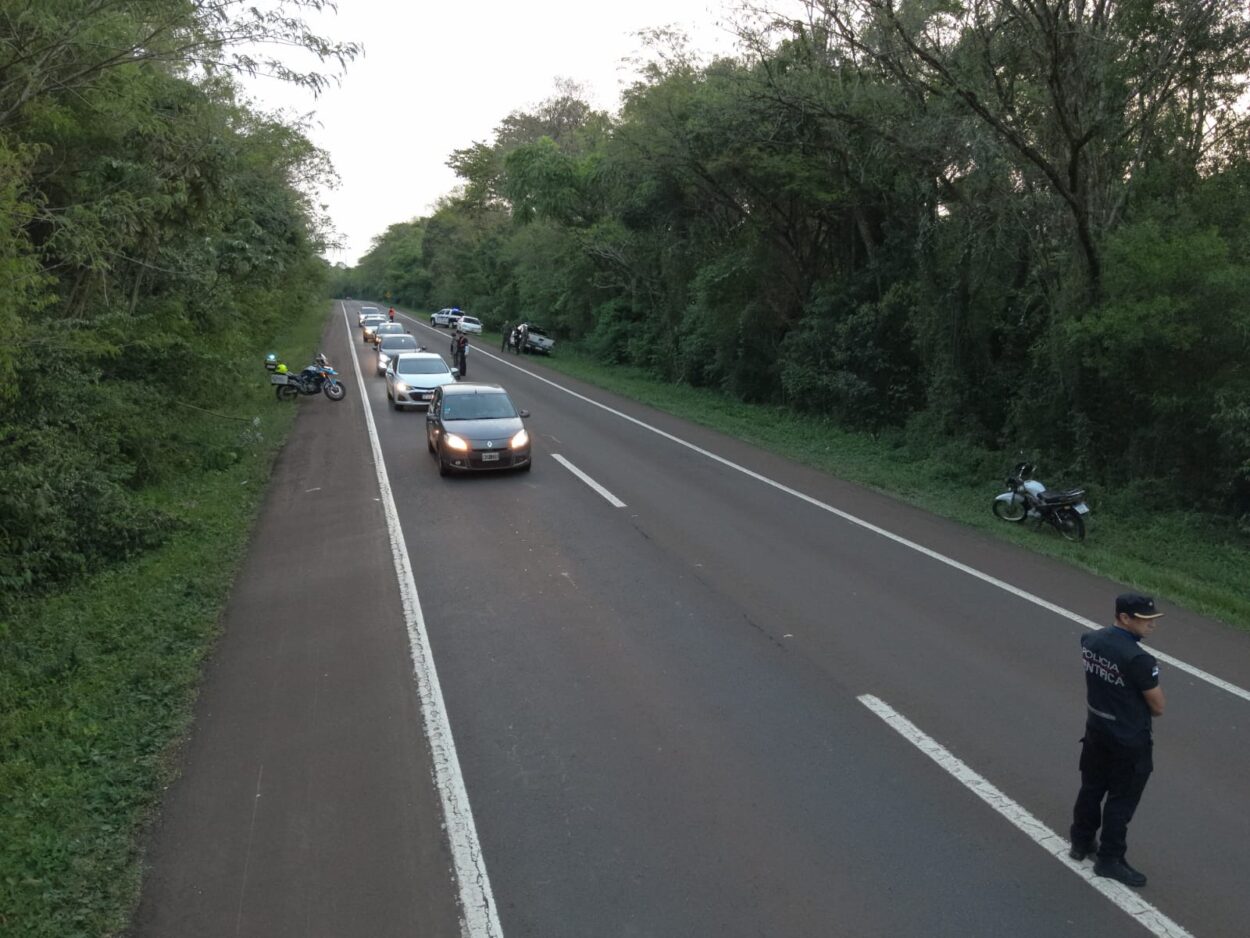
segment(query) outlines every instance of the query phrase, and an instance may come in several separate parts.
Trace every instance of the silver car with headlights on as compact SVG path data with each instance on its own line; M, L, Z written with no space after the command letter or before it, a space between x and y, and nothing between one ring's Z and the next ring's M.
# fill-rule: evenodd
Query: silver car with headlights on
M388 364L385 375L388 401L393 409L402 409L408 407L427 407L436 389L456 382L456 377L441 356L428 352L401 352Z

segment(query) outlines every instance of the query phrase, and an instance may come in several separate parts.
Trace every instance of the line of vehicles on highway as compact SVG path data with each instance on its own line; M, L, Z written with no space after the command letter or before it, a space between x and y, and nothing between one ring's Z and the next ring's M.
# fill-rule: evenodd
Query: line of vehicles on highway
M437 460L441 476L460 471L510 469L529 471L533 462L530 436L523 423L530 413L516 408L506 390L498 385L462 381L439 354L428 351L400 322L394 322L375 307L362 307L358 318L363 343L375 345L375 370L386 382L388 404L394 411L420 407L426 410L426 438L428 450ZM454 327L460 334L481 333L481 323L474 318L461 316ZM454 310L441 310L430 317L432 326L435 318ZM450 317L443 316L444 324L452 328Z
M502 386L461 381L444 359L420 345L404 326L373 306L361 306L358 318L363 343L375 345L375 372L384 376L391 409L426 408L426 445L437 460L442 476L457 470L517 469L528 472L533 462L530 437L522 422L530 413L516 408ZM1085 538L1085 518L1089 513L1085 489L1049 490L1033 476L1034 466L1020 462L1006 481L1007 490L992 500L993 513L1004 521L1020 523L1029 518L1052 525L1064 539L1079 541ZM345 390L323 353L297 375L271 353L265 361L279 401L320 393L336 401L344 399ZM451 307L430 314L431 327L445 326L461 333L481 333L481 322ZM542 333L530 326L526 331Z

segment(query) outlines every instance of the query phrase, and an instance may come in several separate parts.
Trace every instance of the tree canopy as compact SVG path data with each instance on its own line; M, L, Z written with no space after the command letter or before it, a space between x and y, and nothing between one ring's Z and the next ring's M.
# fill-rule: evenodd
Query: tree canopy
M287 310L315 299L324 281L322 222L309 194L331 174L329 164L295 126L241 103L232 77L263 72L319 90L358 51L353 44L326 41L310 33L298 16L327 5L323 0L285 0L260 10L238 0L155 0L143 4L113 0L18 0L0 6L0 319L0 599L47 589L159 542L177 521L145 505L143 487L216 458L190 436L186 408L222 408L246 347L273 332ZM293 46L310 52L320 64L307 71L292 70L260 50Z

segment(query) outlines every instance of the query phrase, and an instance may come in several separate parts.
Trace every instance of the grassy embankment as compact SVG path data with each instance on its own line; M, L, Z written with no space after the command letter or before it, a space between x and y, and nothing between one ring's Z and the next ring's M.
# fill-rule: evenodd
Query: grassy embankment
M1065 542L1050 527L1005 524L991 516L990 504L1014 460L1012 454L978 450L958 442L922 449L908 444L901 432L877 436L847 432L809 417L798 417L778 407L743 404L716 392L661 382L636 369L602 365L564 345L553 357L535 359L548 367L680 417L688 419L850 481L854 481L988 533L1156 595L1167 600L1250 631L1250 531L1229 521L1195 512L1152 511L1150 494L1129 487L1119 490L1093 486L1089 490L1092 511L1086 540L1078 545ZM1038 475L1055 486L1082 482L1049 476L1043 463ZM483 339L498 344L500 336L487 334Z
M187 409L187 435L216 454L213 468L145 493L153 504L179 517L183 527L163 547L78 583L60 595L18 606L0 631L0 934L55 938L114 934L127 926L140 886L140 844L143 831L176 768L177 745L188 727L201 665L215 638L218 619L247 541L275 456L293 423L297 406L278 404L261 366L264 349L256 354L255 382L222 408L233 420ZM325 323L325 308L318 306L272 343L294 365L310 359Z

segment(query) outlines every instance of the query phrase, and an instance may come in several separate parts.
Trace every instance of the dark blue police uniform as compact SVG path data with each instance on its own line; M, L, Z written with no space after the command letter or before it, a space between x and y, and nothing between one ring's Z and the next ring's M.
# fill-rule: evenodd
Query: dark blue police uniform
M1075 852L1092 853L1095 836L1099 835L1098 856L1100 860L1123 860L1126 853L1126 832L1153 768L1152 753L1152 714L1141 692L1157 687L1159 670L1155 658L1140 647L1138 636L1116 625L1081 636L1086 685L1088 714L1080 761L1081 785L1074 809L1071 839Z

